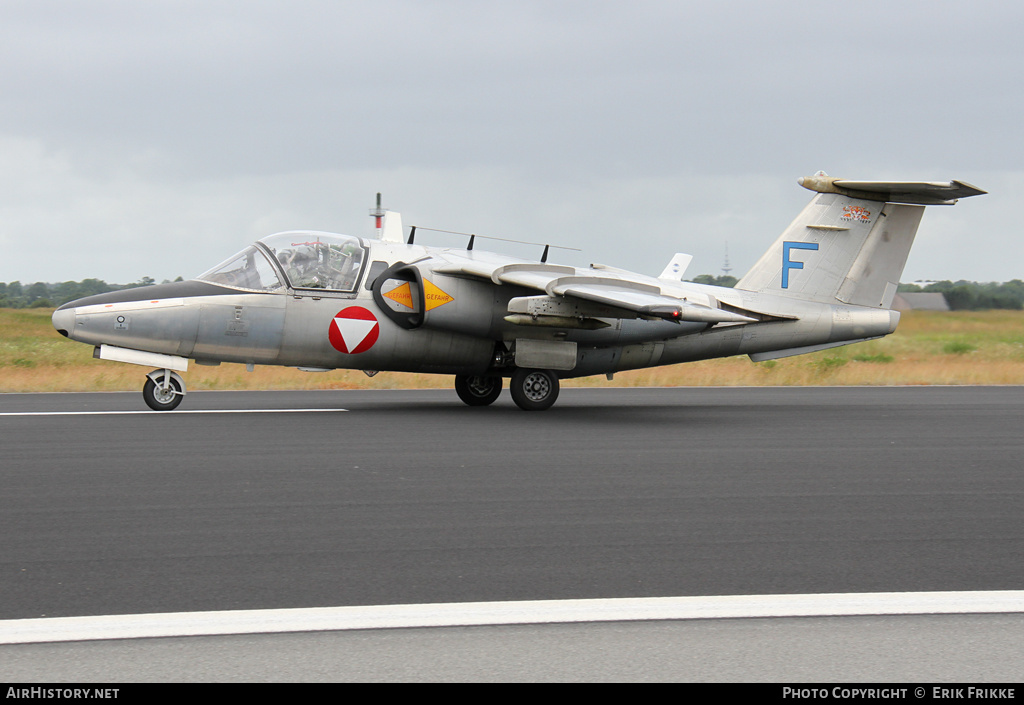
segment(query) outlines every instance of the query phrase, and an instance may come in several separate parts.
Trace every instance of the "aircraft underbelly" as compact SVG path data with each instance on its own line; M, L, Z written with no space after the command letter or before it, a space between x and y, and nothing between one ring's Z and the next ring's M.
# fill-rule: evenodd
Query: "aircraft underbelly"
M899 317L898 313L884 309L838 306L821 306L804 312L800 319L759 323L750 325L718 327L693 336L668 341L660 364L670 364L743 354L753 354L860 340L883 336L893 332Z
M421 330L395 337L389 353L379 353L380 363L372 369L387 369L458 374L482 374L490 367L495 343L489 339L472 337L440 331Z

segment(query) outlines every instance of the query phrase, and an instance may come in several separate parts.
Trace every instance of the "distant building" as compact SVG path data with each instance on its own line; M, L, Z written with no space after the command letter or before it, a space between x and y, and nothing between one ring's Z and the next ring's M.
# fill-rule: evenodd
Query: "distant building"
M900 292L895 295L892 306L897 311L923 310L934 311L949 311L950 307L942 293L908 293Z

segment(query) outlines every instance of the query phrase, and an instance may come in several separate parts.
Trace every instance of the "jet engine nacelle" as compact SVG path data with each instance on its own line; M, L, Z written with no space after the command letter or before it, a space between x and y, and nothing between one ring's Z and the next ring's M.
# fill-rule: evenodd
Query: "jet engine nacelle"
M385 315L398 325L408 330L427 328L477 337L488 337L492 335L502 318L507 302L498 295L505 293L501 289L480 281L451 277L423 270L414 264L399 262L386 269L370 286L374 300Z

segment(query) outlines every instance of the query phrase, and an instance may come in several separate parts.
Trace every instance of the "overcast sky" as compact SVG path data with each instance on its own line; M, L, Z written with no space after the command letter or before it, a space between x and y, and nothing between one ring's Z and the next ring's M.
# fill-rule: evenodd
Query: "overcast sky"
M696 256L688 274L721 273L726 248L736 276L748 269L812 196L795 181L818 170L851 179L964 180L991 193L927 211L903 279L1002 281L1024 277L1019 206L1024 189L1024 2L797 2L401 0L321 1L0 0L0 281L64 281L93 277L116 283L195 276L261 236L288 229L315 229L369 236L375 192L410 224L582 248L553 255L551 260L581 265L596 261L656 275L677 250Z

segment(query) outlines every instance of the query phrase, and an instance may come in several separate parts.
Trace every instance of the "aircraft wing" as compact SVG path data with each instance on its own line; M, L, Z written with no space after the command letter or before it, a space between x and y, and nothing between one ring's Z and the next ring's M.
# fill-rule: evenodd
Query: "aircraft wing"
M646 317L678 322L683 321L711 323L748 323L758 319L722 309L712 297L696 295L695 299L664 294L659 286L623 278L626 272L601 270L581 272L574 267L527 263L501 264L466 258L463 262L452 258L447 264L433 268L436 272L449 275L488 279L498 285L512 285L540 291L555 299L590 302L605 307L600 316L605 318Z
M659 318L671 321L686 321L711 323L734 322L750 322L756 320L739 314L663 294L656 288L621 280L575 276L554 280L545 288L549 295L580 299L627 310L641 316Z

